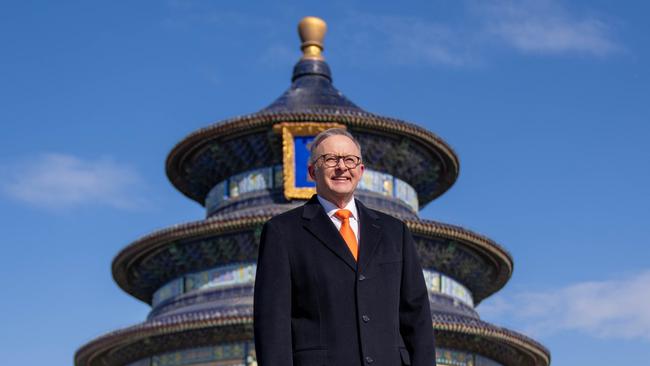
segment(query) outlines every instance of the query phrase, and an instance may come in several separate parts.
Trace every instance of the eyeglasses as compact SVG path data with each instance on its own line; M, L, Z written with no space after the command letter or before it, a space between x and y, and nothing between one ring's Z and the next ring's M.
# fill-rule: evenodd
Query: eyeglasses
M315 160L322 159L324 166L332 168L338 166L339 160L343 160L344 166L349 169L356 168L361 162L361 158L357 156L353 155L349 155L341 156L333 154L324 154L320 156Z

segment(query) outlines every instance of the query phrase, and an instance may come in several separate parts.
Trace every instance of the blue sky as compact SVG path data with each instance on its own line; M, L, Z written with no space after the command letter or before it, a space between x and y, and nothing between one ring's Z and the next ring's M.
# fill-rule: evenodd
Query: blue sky
M173 189L164 175L164 159L174 144L192 131L219 120L256 111L268 105L289 86L291 68L300 56L295 24L305 15L321 15L329 24L324 53L333 72L335 86L365 110L418 123L440 135L454 148L461 160L461 175L453 188L420 212L424 218L460 225L490 237L509 249L515 260L515 273L506 287L478 307L484 319L531 335L551 349L554 365L646 364L650 355L650 261L648 218L650 209L650 145L649 6L644 2L532 0L528 1L474 0L399 3L383 1L249 2L175 0L171 1L4 1L0 6L0 212L2 216L0 270L0 360L9 365L70 365L75 349L98 335L144 320L149 308L121 291L112 280L109 264L118 251L141 236L172 224L201 219L205 211Z

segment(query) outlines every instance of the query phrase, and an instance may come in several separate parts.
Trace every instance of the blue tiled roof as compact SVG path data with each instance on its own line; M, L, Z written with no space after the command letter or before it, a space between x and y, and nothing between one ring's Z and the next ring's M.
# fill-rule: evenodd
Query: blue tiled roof
M321 111L326 111L330 113L334 113L339 112L356 114L365 112L348 99L339 91L333 86L330 68L326 62L318 60L300 60L294 67L291 87L270 105L264 109L259 113L271 112L269 113L298 112L317 113Z

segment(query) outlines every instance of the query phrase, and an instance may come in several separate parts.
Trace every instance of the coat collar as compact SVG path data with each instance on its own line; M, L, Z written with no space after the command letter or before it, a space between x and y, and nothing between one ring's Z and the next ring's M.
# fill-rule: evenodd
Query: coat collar
M360 239L358 264L354 259L347 246L335 226L325 212L315 194L303 207L303 226L309 231L343 261L355 272L359 266L360 270L366 268L379 242L381 235L381 227L379 223L379 218L375 213L364 206L360 201L356 200L359 221Z
M359 268L364 270L368 266L380 241L382 229L380 223L379 216L373 211L369 209L358 200L356 200L359 217L360 240L358 262L359 260Z

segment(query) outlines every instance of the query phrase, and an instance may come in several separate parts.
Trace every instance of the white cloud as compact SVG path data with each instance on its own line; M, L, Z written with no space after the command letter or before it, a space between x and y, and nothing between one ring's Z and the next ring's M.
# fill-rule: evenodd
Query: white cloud
M583 53L602 56L620 49L613 39L611 29L605 21L594 17L577 17L570 14L560 3L549 0L497 0L489 1L473 2L471 7L485 26L487 33L495 36L511 46L524 52L544 54Z
M460 29L453 29L446 24L427 21L421 18L398 15L382 15L365 12L361 13L349 12L346 8L339 17L325 18L330 29L325 39L325 57L334 52L353 62L357 60L364 62L375 59L396 64L410 64L419 63L456 66L466 64L469 59L465 53L466 44L460 35ZM185 24L206 23L230 33L243 33L256 35L256 44L260 46L260 63L276 65L297 62L301 54L297 32L292 43L286 44L287 27L294 27L299 19L285 17L280 21L259 15L234 11L224 11L220 9L182 1L172 0L169 5L175 10L172 17L166 22L170 26L179 27ZM336 44L336 48L329 48L331 44ZM332 42L339 38L342 42Z
M385 15L367 13L346 15L331 25L337 30L331 37L339 37L343 42L337 42L337 52L352 61L356 60L365 64L375 59L396 64L415 64L435 66L472 67L482 64L494 45L504 45L522 52L548 56L570 54L605 56L622 49L615 41L611 27L605 20L594 16L576 15L554 0L468 0L462 12L461 20L430 21L426 14L419 16Z
M471 59L468 54L468 49L464 40L465 34L447 24L426 21L419 18L395 15L375 15L366 13L347 16L338 27L344 41L345 48L344 52L367 63L369 55L373 58L380 56L385 60L398 64L410 64L421 63L433 65L460 66L469 63Z
M626 278L613 280L582 282L554 290L539 292L526 292L507 297L499 296L488 300L480 306L479 311L483 317L511 323L521 324L527 333L540 335L557 333L563 331L577 331L601 338L636 339L650 341L650 278L650 269Z
M72 155L49 153L35 158L14 163L3 167L4 172L2 187L3 193L12 198L35 206L54 209L67 208L84 205L102 205L122 209L131 209L139 207L143 204L142 197L135 197L135 192L139 191L142 184L141 178L132 167L119 165L110 159L100 159L95 161L83 160Z
M325 19L331 30L325 38L325 57L336 54L338 59L344 59L349 63L360 63L364 65L376 62L383 64L468 67L481 66L494 45L504 45L522 52L548 56L570 54L580 54L605 56L623 48L615 42L611 27L607 19L578 12L565 6L558 0L465 0L449 6L454 15L442 20L431 20L436 14L403 15L399 14L381 14L342 9L337 16ZM174 11L169 24L190 26L199 23L208 24L219 28L218 32L255 34L261 63L281 66L298 61L300 54L298 40L294 37L294 43L286 44L287 22L298 22L286 15L278 21L265 16L234 11L225 11L208 3L199 3L175 0L170 0L170 6Z

